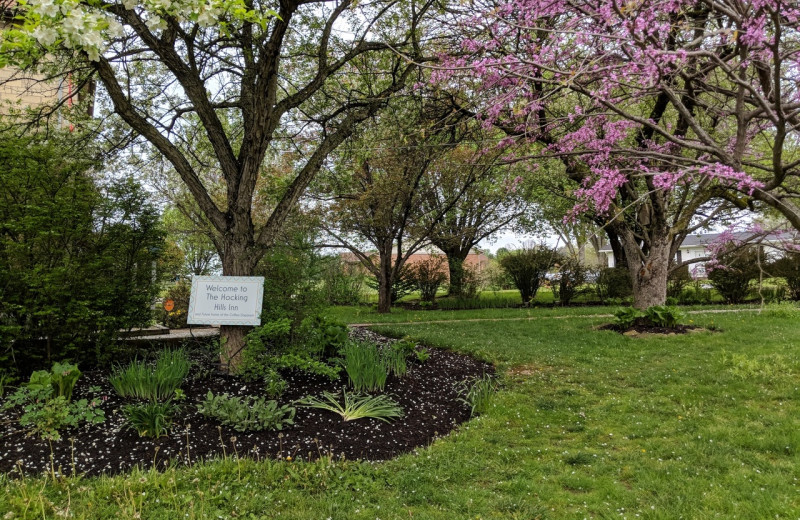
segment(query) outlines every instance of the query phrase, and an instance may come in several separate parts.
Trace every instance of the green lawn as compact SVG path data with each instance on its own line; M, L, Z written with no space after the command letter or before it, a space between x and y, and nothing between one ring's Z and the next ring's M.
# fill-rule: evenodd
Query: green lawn
M373 464L325 460L317 463L224 461L162 473L146 472L123 477L67 480L55 483L43 479L0 480L0 512L11 512L3 518L304 518L313 519L638 518L658 519L735 518L800 518L800 311L783 307L759 314L751 312L691 315L694 323L722 330L667 337L631 338L593 328L608 320L600 318L547 319L545 309L459 313L462 318L541 315L541 319L497 322L456 322L440 324L384 324L379 330L394 335L409 335L428 344L471 353L498 363L504 383L489 412L427 448L385 463Z

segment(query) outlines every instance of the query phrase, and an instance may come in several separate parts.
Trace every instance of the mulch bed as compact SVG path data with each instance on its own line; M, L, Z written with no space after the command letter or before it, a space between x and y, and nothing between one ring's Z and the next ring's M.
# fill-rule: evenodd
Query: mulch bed
M403 408L406 416L390 423L368 418L343 423L340 416L325 410L298 407L293 426L284 427L283 431L237 432L199 414L195 408L210 390L217 394L264 396L260 384L244 383L241 379L213 370L208 358L199 360L182 388L187 397L170 434L159 439L143 438L127 427L119 410L124 401L116 395L107 380L107 372L84 372L74 391L74 399L85 397L90 385L100 386L106 399L101 405L107 417L103 424L63 431L61 440L52 442L55 469L59 473L93 475L125 472L136 466L162 468L172 463L190 464L196 461L235 455L240 457L310 459L331 455L348 459L384 460L429 444L435 438L445 435L471 416L468 407L458 399L457 384L472 377L495 373L492 365L449 351L426 347L431 356L425 363L409 362L407 375L400 379L390 376L385 389ZM17 424L18 410L0 411L0 472L29 475L51 470L49 442L29 435ZM309 395L319 395L324 391L338 392L346 382L346 375L338 382L300 372L284 373L289 386L278 400L281 405ZM351 334L385 344L394 341L367 330L356 330Z
M696 326L682 325L677 325L673 328L644 325L635 325L631 327L625 328L615 324L609 324L597 328L600 330L611 330L625 335L640 334L672 335L677 334L685 334L695 330L700 330L701 328Z

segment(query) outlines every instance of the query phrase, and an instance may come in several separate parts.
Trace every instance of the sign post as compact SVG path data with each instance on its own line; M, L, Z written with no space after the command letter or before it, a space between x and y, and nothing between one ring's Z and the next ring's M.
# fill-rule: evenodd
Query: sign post
M210 276L193 276L187 320L187 324L226 325L248 325L255 326L260 325L260 315L262 310L264 277Z

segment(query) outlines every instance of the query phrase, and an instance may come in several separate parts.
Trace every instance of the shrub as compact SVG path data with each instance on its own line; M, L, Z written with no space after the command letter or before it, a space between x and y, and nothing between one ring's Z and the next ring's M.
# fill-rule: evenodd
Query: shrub
M157 438L167 434L172 425L175 416L177 412L177 406L170 401L161 402L151 401L144 403L130 404L122 407L122 413L126 419L128 427L135 430L142 437L147 436Z
M253 328L246 338L246 344L241 355L241 360L236 373L246 381L268 380L278 376L274 364L274 358L278 353L286 350L289 345L291 326L291 322L287 317L276 320L265 322L260 326Z
M461 382L458 387L459 400L468 406L472 416L487 412L492 395L497 391L497 384L495 379L488 375Z
M283 426L292 424L297 409L288 405L279 406L275 400L268 401L263 398L245 397L232 397L226 394L215 396L210 390L205 399L198 407L199 413L216 420L228 426L239 432L269 430L281 430Z
M520 293L524 304L528 305L535 296L545 275L557 260L558 254L555 250L542 246L535 246L513 251L500 258L500 264L509 276Z
M580 293L580 287L587 281L587 268L581 264L577 258L570 258L563 261L559 269L557 283L553 284L553 289L554 295L562 305L568 305L572 299Z
M439 288L447 281L446 264L446 258L432 254L428 259L417 262L409 267L410 275L414 281L419 292L421 301L426 302L434 302Z
M344 367L350 382L356 392L383 390L388 376L388 369L378 348L374 343L353 341L348 343L342 351Z
M362 302L366 276L360 262L348 262L337 256L328 259L323 271L323 284L327 303L331 305L356 305Z
M174 304L173 310L167 311L160 305L156 312L157 319L163 324L170 328L185 328L187 324L188 310L190 298L191 283L187 280L181 280L170 287L164 296L164 300L172 300Z
M667 295L668 297L679 298L688 284L692 283L692 278L689 271L689 266L685 265L669 272L668 276Z
M92 172L100 165L94 154L96 149L78 130L74 133L38 132L21 139L6 134L0 143L0 162L3 166L0 194L0 340L0 367L15 372L18 366L39 365L61 359L86 360L94 363L106 359L106 350L119 330L144 324L151 319L150 305L158 290L158 284L152 275L152 266L164 248L164 234L159 223L157 207L148 200L146 191L130 179L120 179L101 187Z
M610 300L627 298L633 294L631 280L629 271L625 268L619 267L613 268L603 268L598 273L595 285L597 295L600 300L605 303Z
M786 280L790 299L796 301L800 300L800 253L796 252L787 253L781 258L773 262L769 267L769 271L773 276L782 277Z
M723 252L719 257L719 265L708 269L708 277L710 282L728 303L740 303L745 300L748 295L751 281L759 276L759 258L760 254L756 246L749 246L735 251Z
M461 281L461 293L458 295L459 299L466 300L479 298L478 297L481 291L482 283L481 273L479 273L476 267L464 265L462 268Z
M191 365L184 350L165 350L160 353L154 365L138 360L131 362L126 368L116 367L109 378L110 383L120 397L129 397L154 401L161 401L171 398L188 374Z
M340 321L331 319L321 315L314 315L306 318L301 322L299 333L303 347L309 354L323 358L323 359L333 357L338 351L348 340L348 330L347 325Z
M339 377L340 367L329 365L321 361L314 359L303 353L288 353L277 357L274 361L277 367L286 369L299 370L308 373L323 376L335 381Z
M338 395L324 391L321 398L309 396L297 402L302 406L324 409L339 414L345 422L365 418L374 418L388 423L390 419L399 418L403 416L402 408L392 399L388 395L366 396L355 394L347 394L343 388L343 403L339 402Z
M237 374L247 381L264 381L270 396L280 395L287 386L277 370L282 369L298 370L335 379L339 377L339 367L332 366L316 358L332 356L347 340L347 329L344 324L319 316L305 318L300 326L302 341L295 346L290 343L291 321L287 318L272 321L255 328L248 334Z

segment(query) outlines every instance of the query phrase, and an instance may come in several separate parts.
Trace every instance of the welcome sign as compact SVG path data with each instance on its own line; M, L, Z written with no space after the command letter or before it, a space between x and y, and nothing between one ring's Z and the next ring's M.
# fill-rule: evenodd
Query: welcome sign
M191 324L226 325L260 325L260 315L262 310L264 277L208 276L193 276L187 322Z

